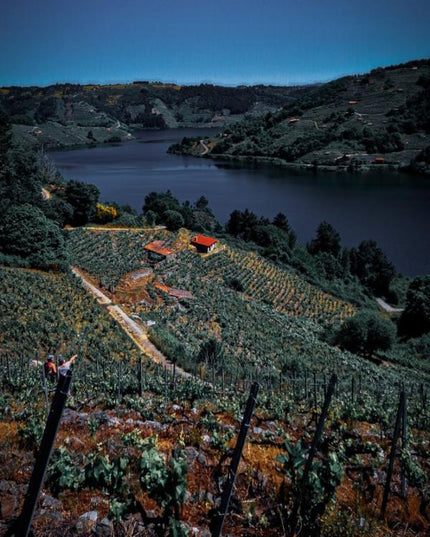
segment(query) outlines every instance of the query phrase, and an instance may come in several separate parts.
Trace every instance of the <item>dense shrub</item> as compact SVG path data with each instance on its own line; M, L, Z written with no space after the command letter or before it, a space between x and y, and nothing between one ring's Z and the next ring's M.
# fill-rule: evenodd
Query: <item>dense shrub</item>
M343 348L355 353L370 357L376 350L388 350L394 342L395 336L395 327L393 323L382 318L376 313L363 311L348 319L344 323L340 328L335 339L336 343Z
M418 337L430 331L430 276L426 276L416 278L412 281L407 292L406 307L400 318L399 325L399 333L404 336L409 337Z
M11 206L2 217L2 227L0 231L0 251L9 256L16 256L23 259L30 267L45 269L52 268L66 269L68 258L64 238L62 232L54 222L46 218L39 208L26 204L19 206Z

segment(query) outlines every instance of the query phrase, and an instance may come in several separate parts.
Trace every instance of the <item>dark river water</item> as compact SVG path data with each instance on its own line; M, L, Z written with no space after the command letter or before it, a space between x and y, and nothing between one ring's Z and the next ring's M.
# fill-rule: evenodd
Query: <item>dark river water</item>
M198 136L209 132L200 130L171 130L167 131L146 131L138 133L136 141L114 146L51 153L52 157L64 177L93 183L99 187L102 201L116 201L122 204L129 204L140 211L146 194L152 191L170 191L181 201L195 201L202 195L206 196L218 220L224 224L233 210L249 208L257 214L272 217L280 211L284 213L298 236L299 243L305 244L312 238L319 223L325 219L340 232L343 246L356 246L363 239L375 239L400 272L411 276L430 273L430 180L403 174L374 172L360 175L330 172L315 173L264 167L247 167L184 156L166 154L167 147L187 136Z

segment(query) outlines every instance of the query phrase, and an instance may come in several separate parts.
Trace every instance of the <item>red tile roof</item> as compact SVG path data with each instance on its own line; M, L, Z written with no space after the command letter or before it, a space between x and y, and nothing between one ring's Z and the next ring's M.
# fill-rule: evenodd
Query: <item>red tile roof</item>
M163 242L165 241L157 240L150 243L143 247L146 250L163 256L167 256L172 255L173 251L163 247L165 243Z
M191 244L199 245L207 247L210 247L219 241L217 239L201 235L195 235L191 240Z

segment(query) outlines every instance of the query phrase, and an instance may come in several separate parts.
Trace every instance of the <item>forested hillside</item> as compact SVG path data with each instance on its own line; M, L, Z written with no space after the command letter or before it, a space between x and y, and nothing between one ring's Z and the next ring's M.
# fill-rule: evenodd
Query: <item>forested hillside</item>
M345 77L310 89L304 94L298 95L293 102L285 103L280 111L267 113L259 117L245 120L227 128L218 136L205 139L203 144L198 140L184 139L182 143L170 148L172 152L192 154L198 156L246 160L253 162L268 162L278 165L294 165L312 168L345 169L352 171L374 167L393 169L403 168L428 174L430 122L430 61L422 60L402 65L376 69L367 74Z
M278 110L297 96L308 91L309 87L244 86L238 87L226 87L203 84L196 86L180 86L173 84L142 82L130 84L94 85L60 84L47 87L5 87L0 89L0 105L11 118L15 134L19 139L33 146L51 148L131 140L133 128L156 129L191 127L220 127L237 122L246 115L253 116Z

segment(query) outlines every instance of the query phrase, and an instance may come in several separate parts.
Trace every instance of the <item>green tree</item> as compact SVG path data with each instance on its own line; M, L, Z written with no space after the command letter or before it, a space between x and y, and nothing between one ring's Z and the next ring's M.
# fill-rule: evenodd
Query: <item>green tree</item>
M195 210L191 205L191 204L187 199L182 205L180 209L180 212L184 220L184 227L188 228L189 229L194 229L194 214Z
M42 206L42 209L46 217L52 220L62 227L66 224L68 224L72 222L74 210L72 206L64 200L56 198L52 198L48 200L45 200Z
M316 255L314 259L315 259L317 269L319 273L323 274L324 278L328 280L332 280L338 278L344 277L344 269L340 260L336 257L330 254L325 252L321 252Z
M4 215L0 232L0 251L4 254L21 258L25 264L31 267L44 269L55 268L66 270L68 258L63 234L58 225L47 218L40 209L28 204L16 206L11 206Z
M149 211L155 212L159 217L168 210L174 210L180 212L181 207L177 199L173 197L172 193L169 190L164 193L154 192L149 193L145 198L145 202L142 208L145 215Z
M154 211L150 210L148 210L145 215L145 218L148 225L151 226L155 225L155 224L157 220L157 215Z
M226 225L227 232L235 236L239 236L248 242L251 238L254 227L261 223L257 215L247 209L242 212L237 210L235 210L231 213L230 218Z
M238 236L242 228L242 224L241 213L239 210L234 210L230 215L230 217L226 225L226 231L230 234L236 236Z
M364 311L358 313L344 322L337 333L335 341L340 347L355 353L369 357L377 350L388 350L392 345L394 341L396 331L393 323L380 317L377 313Z
M335 257L339 255L341 248L340 244L341 240L340 234L335 229L333 226L325 221L322 221L318 227L316 236L307 247L308 250L313 256L322 252L330 254Z
M362 284L371 290L374 294L387 295L391 281L396 274L393 264L390 262L374 240L367 240L361 242L358 249L352 248L350 252L351 273L357 275Z
M252 230L250 237L256 244L262 246L264 249L262 254L275 261L287 262L290 258L291 252L289 244L289 234L273 224L267 224L265 225L256 225Z
M290 226L287 217L281 212L279 212L274 218L272 223L277 227L287 232L290 232Z
M406 299L406 307L399 320L399 333L404 336L409 337L418 337L430 331L430 276L418 277L413 280L409 286Z
M272 224L274 225L288 234L288 242L290 249L293 249L297 241L297 237L294 231L291 227L285 215L281 212L274 217Z
M3 160L3 166L0 170L0 214L4 213L5 210L12 205L17 205L27 203L41 207L43 203L43 199L41 191L42 184L35 156L31 151L26 151L19 147L11 147Z
M66 201L73 207L73 212L72 225L81 226L93 220L95 216L96 206L100 193L99 189L94 185L72 180L68 182L65 192Z
M166 210L162 215L162 221L170 231L176 231L180 228L184 226L184 219L182 215L178 211L172 210Z
M37 165L39 169L40 178L43 184L47 184L52 182L56 182L59 177L61 177L52 158L48 155L42 150L36 154Z
M55 116L56 112L57 104L57 100L53 97L49 97L41 101L35 114L35 119L38 123L42 123L51 117Z
M205 196L201 196L196 202L195 205L197 209L202 210L208 208L209 201L208 200Z
M0 175L6 162L6 160L8 151L12 148L12 133L10 120L7 114L0 108Z

